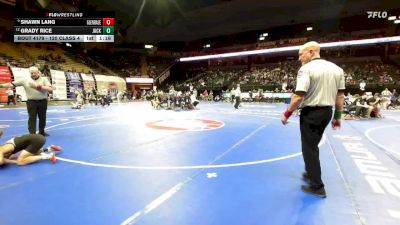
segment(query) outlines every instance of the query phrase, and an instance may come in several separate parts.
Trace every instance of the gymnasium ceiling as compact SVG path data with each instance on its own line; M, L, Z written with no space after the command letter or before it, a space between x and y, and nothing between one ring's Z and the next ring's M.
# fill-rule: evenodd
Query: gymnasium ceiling
M319 20L337 18L355 15L367 15L366 11L388 11L394 9L400 9L400 2L392 0L312 0L281 0L277 1L257 0L99 0L93 1L89 0L89 5L94 4L97 10L115 10L124 36L128 41L154 43L162 41L187 41L254 30L260 30L283 25L303 23L311 23Z
M272 1L266 0L67 0L16 0L17 5L29 8L35 5L48 10L65 11L74 7L78 10L116 11L116 23L118 34L118 38L122 41L130 43L153 43L175 41L189 41L256 30L262 30L278 26L305 23L314 23L328 19L337 19L357 15L367 15L366 11L382 11L395 12L400 16L400 5L399 0L276 0ZM15 5L15 0L0 0L4 4Z

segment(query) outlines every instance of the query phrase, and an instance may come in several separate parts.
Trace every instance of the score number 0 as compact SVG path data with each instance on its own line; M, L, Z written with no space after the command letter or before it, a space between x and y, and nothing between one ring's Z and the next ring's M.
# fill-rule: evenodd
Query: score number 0
M114 18L103 18L103 22L102 25L105 26L114 26Z

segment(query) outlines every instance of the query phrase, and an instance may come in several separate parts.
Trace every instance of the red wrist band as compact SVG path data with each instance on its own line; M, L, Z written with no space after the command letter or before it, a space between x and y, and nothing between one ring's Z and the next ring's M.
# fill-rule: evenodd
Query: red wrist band
M293 111L289 111L287 108L284 113L284 116L288 118L292 115Z

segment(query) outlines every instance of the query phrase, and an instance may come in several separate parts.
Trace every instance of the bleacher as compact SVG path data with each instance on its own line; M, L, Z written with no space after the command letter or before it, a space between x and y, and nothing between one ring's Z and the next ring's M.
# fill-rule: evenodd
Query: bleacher
M5 61L11 62L14 61L18 63L26 63L27 60L25 58L22 52L18 48L17 49L15 44L8 42L0 42L0 57Z
M27 67L33 65L33 64L37 65L54 64L58 65L59 69L66 71L70 71L83 72L88 73L89 71L93 71L93 69L83 63L69 56L72 54L67 54L67 52L60 47L56 45L50 45L38 43L34 45L30 44L16 44L9 42L0 42L0 52L1 63L6 65L8 61L11 65L18 65L23 67ZM51 59L43 59L43 56L53 55L59 57L62 61Z

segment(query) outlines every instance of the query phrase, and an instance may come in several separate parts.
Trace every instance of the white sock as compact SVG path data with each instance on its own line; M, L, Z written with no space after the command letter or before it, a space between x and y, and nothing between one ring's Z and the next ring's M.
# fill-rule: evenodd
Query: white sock
M45 159L49 159L51 156L51 154L49 154L42 152L40 155L43 160Z

